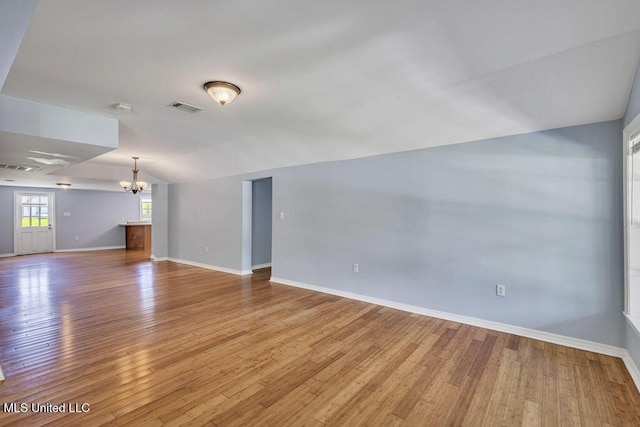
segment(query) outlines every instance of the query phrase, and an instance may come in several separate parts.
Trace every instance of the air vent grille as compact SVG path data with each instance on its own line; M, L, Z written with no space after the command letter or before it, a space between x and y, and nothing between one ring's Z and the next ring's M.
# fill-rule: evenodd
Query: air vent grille
M31 171L39 169L36 167L26 166L16 165L14 164L0 163L0 169L6 169L20 171Z
M199 107L184 103L182 102L176 101L172 103L169 106L174 108L192 113L196 113L202 111L203 109Z

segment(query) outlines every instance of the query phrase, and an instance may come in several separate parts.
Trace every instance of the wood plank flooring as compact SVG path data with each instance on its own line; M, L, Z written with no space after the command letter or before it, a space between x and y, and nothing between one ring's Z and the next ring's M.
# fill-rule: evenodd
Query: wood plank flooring
M169 262L151 263L135 253L120 250L88 253L65 253L0 259L0 362L7 378L0 386L0 425L93 425L338 426L500 426L534 425L640 426L640 396L620 359L332 296L270 283L268 271L259 271L251 277L240 277ZM30 412L31 404L66 404L64 412ZM29 405L27 412L6 412L12 403Z

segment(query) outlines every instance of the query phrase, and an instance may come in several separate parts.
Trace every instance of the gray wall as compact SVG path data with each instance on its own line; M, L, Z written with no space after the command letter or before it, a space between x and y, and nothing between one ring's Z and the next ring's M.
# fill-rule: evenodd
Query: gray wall
M55 193L56 215L56 250L77 249L125 245L124 227L117 226L124 219L139 219L139 196L135 196L130 193L110 192L102 191L49 189L0 186L0 253L13 253L13 197L14 191L38 191ZM69 212L72 216L64 217L63 212ZM79 240L74 240L77 235Z
M168 257L168 184L152 184L152 254L157 259Z
M284 211L287 217L274 223L273 276L415 305L621 346L624 342L622 271L621 174L620 121L610 122L349 161L287 169L274 176L274 211ZM495 285L499 283L507 286L507 298L495 297ZM352 263L359 263L360 273L352 273Z
M272 178L267 178L253 181L252 186L252 266L266 264L271 262L272 228Z
M238 177L182 184L169 184L168 202L169 206L169 257L242 271L242 180ZM209 247L209 253L205 252L205 247Z
M624 126L627 126L640 112L640 63L637 69L634 81L628 103L626 111L624 117Z
M273 177L273 212L285 212L285 219L273 219L273 275L282 278L589 340L624 347L622 261L621 121L615 121L348 161L301 166L264 172ZM243 176L219 180L170 186L170 255L176 257L239 270L241 262L241 181L257 177ZM495 284L506 284L506 298L495 296ZM208 241L213 252L205 256L201 248ZM360 273L352 273L352 263L359 263Z
M13 197L13 189L10 187L4 187L0 186L0 254L10 254L14 252L14 225L13 218L14 214Z

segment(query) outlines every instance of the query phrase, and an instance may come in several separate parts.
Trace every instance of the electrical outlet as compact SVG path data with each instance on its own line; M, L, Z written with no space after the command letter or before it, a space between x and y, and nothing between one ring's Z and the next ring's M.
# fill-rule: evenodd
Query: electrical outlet
M285 218L285 214L284 212L280 212L279 217L281 218L279 219L283 219Z
M205 253L209 253L209 248L207 245L204 249Z
M79 241L79 236L75 236L75 241Z
M359 271L359 265L357 264L353 264L353 271L354 273L358 273Z
M498 296L505 297L506 295L506 289L505 285L499 284L497 284L496 287L496 295Z

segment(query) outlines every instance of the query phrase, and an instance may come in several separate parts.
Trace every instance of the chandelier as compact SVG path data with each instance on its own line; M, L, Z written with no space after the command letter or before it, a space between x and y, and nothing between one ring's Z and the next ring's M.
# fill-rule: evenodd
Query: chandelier
M139 171L137 168L137 160L140 158L135 156L131 158L135 159L134 160L133 177L132 182L126 181L120 181L120 186L126 191L130 191L134 194L141 192L147 187L147 183L143 181L138 181L137 175Z

